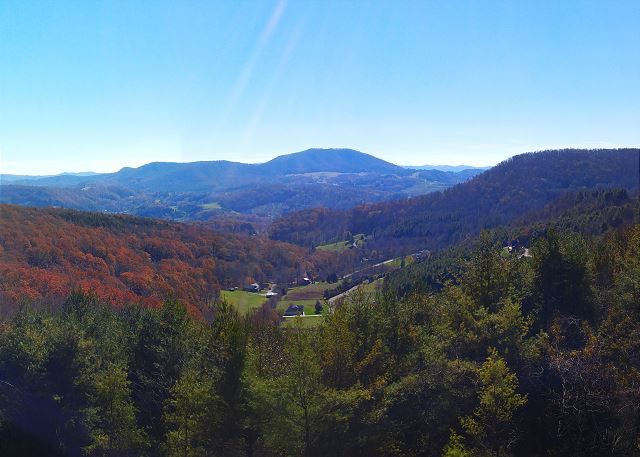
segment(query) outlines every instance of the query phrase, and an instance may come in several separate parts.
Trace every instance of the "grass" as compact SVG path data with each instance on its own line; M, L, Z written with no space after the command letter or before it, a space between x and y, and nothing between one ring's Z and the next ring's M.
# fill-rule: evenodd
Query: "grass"
M360 286L365 293L370 294L375 294L378 288L382 286L384 279L380 278L376 280L369 283L360 285Z
M286 318L282 324L283 327L288 328L295 328L297 324L296 320L299 319L301 324L302 328L311 328L316 327L323 322L323 316L319 315L318 316L314 315L309 317L296 317Z
M267 300L267 298L258 294L238 290L236 291L231 291L223 290L221 293L221 298L231 305L235 307L241 314L245 314L254 309L261 307Z
M219 203L217 202L210 202L212 203L202 204L199 206L203 209L209 210L212 209L220 209L221 207Z
M350 243L347 241L341 241L339 242L321 245L316 246L316 250L322 251L335 252L340 252L349 248Z
M334 252L340 252L349 248L353 244L346 240L342 241L320 245L316 246L316 250ZM356 243L357 247L361 247L364 243L366 238L364 234L358 234L353 237Z
M312 300L323 300L324 296L324 290L333 288L336 286L323 282L316 282L316 283L305 286L296 287L289 289L283 299L287 301Z

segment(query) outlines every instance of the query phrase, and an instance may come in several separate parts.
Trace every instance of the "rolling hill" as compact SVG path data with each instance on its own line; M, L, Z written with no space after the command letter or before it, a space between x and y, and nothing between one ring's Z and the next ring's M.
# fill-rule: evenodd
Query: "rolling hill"
M0 310L15 309L23 299L35 302L59 303L74 289L92 289L103 299L117 306L127 303L142 303L148 306L157 306L169 296L175 296L195 311L214 297L222 287L241 286L247 281L274 281L286 284L301 275L327 274L325 270L336 271L350 267L348 258L342 258L326 252L310 256L307 250L291 244L276 242L261 237L215 232L203 227L144 218L51 208L32 208L10 205L0 205Z
M475 237L481 229L503 225L536 209L542 208L565 193L598 188L616 188L633 189L638 187L638 149L592 150L579 150L571 149L522 154L507 160L472 179L444 191L407 199L359 206L350 210L311 209L288 214L273 223L270 234L272 239L288 241L309 247L346 238L348 232L370 234L369 248L384 257L424 249L436 249L448 246L468 237Z

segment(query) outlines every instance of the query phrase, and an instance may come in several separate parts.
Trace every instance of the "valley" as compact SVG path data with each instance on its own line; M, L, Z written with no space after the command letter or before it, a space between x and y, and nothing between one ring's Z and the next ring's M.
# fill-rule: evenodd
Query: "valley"
M190 455L206 455L207 449L222 449L219 455L306 455L325 455L343 451L348 455L410 455L427 438L433 445L420 454L431 457L473 455L489 443L483 431L495 423L478 405L488 389L511 406L494 440L498 449L532 457L540 439L559 456L566 445L582 449L585 435L608 437L588 445L598 455L606 455L615 436L617 446L632 453L637 427L628 421L638 413L637 374L639 356L640 204L637 176L639 149L548 151L517 156L454 186L421 196L366 203L344 209L321 206L267 216L239 211L224 218L194 217L184 221L54 207L0 204L0 418L0 451L15 455L170 455L168 447ZM204 213L224 212L228 201L220 195L195 198L191 205ZM552 425L558 421L574 426L559 438ZM57 192L47 187L27 186L35 197ZM347 178L332 172L317 172L312 179ZM179 433L187 422L190 439ZM572 408L563 409L570 390Z

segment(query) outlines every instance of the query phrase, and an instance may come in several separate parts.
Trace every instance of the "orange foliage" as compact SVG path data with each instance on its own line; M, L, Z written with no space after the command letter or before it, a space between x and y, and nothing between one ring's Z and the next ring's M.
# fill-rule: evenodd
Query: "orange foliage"
M303 248L258 237L232 234L219 234L206 229L187 225L119 215L110 215L49 208L31 208L0 204L0 296L5 302L16 303L24 299L35 301L46 300L55 302L64 299L72 289L93 290L99 297L119 306L128 302L139 302L149 306L156 306L169 295L173 295L194 309L214 297L222 286L239 286L248 277L257 281L289 281L295 278L296 267L312 273L314 269Z

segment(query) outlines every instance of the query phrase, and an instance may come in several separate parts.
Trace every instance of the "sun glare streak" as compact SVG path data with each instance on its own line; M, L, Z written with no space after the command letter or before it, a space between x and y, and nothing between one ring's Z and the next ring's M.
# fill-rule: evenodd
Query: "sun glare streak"
M255 132L262 121L267 107L272 97L276 84L280 81L282 76L290 61L292 55L300 39L305 24L302 21L293 31L284 49L267 85L250 118L241 141L242 147L248 147L253 139Z
M253 75L255 67L259 58L267 44L275 32L286 7L286 0L278 0L274 7L273 11L260 36L253 51L245 63L232 89L221 121L225 123L230 115L236 107Z

